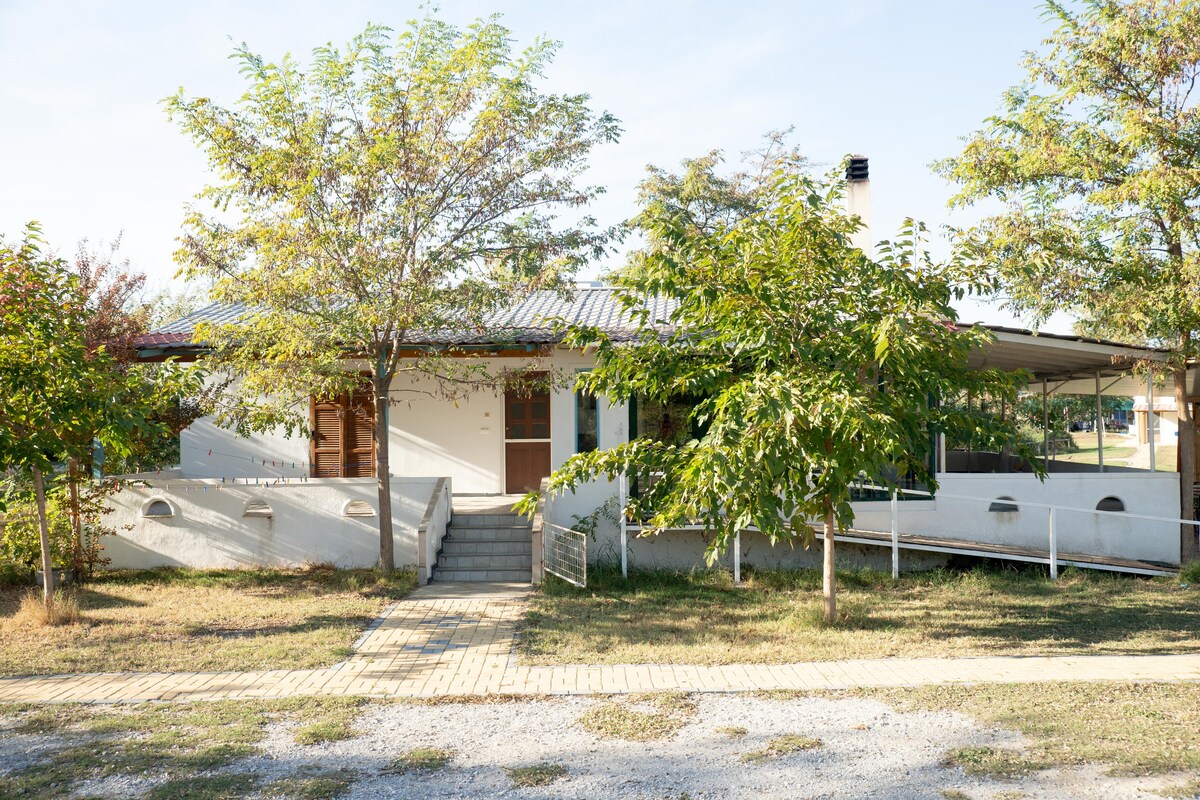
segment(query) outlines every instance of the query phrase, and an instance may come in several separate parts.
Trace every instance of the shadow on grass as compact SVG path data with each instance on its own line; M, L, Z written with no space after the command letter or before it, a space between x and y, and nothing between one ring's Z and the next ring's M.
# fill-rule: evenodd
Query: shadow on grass
M733 586L728 572L632 572L626 581L615 568L599 567L589 571L589 585L585 590L549 579L535 599L519 639L523 655L557 662L562 655L604 661L604 652L628 647L649 657L654 649L669 648L676 658L687 658L688 647L704 644L710 651L695 657L704 662L805 660L903 655L1105 652L1168 653L1200 648L1200 596L1168 579L1153 580L1069 570L1055 582L1036 569L978 568L965 571L948 569L906 574L894 582L888 574L869 570L838 572L840 622L826 627L820 615L821 574L816 570L758 572L747 569L742 587Z

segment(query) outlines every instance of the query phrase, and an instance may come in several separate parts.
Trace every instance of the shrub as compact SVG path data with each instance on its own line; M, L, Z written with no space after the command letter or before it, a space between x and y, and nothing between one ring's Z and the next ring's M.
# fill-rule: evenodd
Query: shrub
M58 590L53 594L49 603L44 603L38 590L29 590L22 597L17 611L7 622L7 627L38 627L77 624L81 617L77 596L73 592Z

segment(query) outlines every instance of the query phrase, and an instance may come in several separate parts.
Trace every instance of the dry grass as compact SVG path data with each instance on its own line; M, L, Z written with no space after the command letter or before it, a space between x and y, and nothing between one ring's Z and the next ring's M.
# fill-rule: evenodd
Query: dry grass
M747 728L742 726L721 726L714 729L716 733L720 733L732 739L737 739L746 736L749 732Z
M991 726L1022 732L1031 742L1024 752L984 748L947 754L949 760L971 771L990 774L1016 774L1061 765L1100 764L1115 774L1138 775L1200 772L1200 740L1194 733L1200 726L1200 682L1162 683L1111 682L1037 683L1031 684L948 685L889 689L862 689L840 692L756 692L757 697L780 699L814 696L833 698L853 697L879 700L903 712L930 710L960 712Z
M568 771L564 765L546 762L530 766L522 767L505 768L506 773L512 782L514 788L523 788L545 786L567 775Z
M406 752L392 762L388 767L382 771L386 774L406 774L414 772L431 772L445 768L454 758L455 753L452 749L429 747L417 747Z
M391 602L415 587L415 574L401 571L390 580L373 571L318 567L296 570L185 570L121 571L104 574L74 593L81 624L66 626L30 626L17 623L23 617L24 591L0 590L0 675L49 674L109 671L213 671L324 667L348 656L359 632Z
M309 773L302 766L298 772L262 787L258 775L230 771L240 760L262 754L261 744L271 724L297 723L296 740L305 729L352 721L371 701L356 697L334 698L307 697L276 700L241 699L228 701L100 706L81 704L0 706L0 716L10 732L53 736L48 749L34 761L0 775L0 797L63 798L84 796L86 783L111 776L168 777L145 794L146 800L176 800L180 798L286 797L324 800L345 792L353 779L353 774Z
M39 591L30 589L22 592L15 613L3 621L3 625L0 630L18 632L24 629L34 629L57 626L78 624L81 620L78 597L75 593L62 590L55 591L50 602L44 602Z
M771 739L764 748L742 754L741 760L746 763L759 763L781 757L790 754L815 749L823 746L823 741L817 738L796 734L784 734Z
M577 723L598 737L618 739L629 741L652 741L672 738L689 720L696 712L696 702L689 694L681 692L667 692L655 694L632 694L595 705L579 717Z
M1055 582L1036 569L946 570L906 574L896 583L885 573L862 571L838 573L841 622L831 627L820 622L820 571L744 573L742 587L734 589L727 573L633 573L626 582L614 568L590 570L587 590L550 580L532 599L519 644L522 661L535 665L564 664L680 663L686 664L775 663L863 658L994 655L1186 653L1200 650L1200 587L1185 588L1175 579L1143 579L1072 569Z

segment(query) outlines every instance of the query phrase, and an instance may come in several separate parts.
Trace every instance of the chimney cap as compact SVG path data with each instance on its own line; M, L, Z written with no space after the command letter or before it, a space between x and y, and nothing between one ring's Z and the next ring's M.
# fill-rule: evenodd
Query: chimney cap
M869 180L869 176L868 157L861 155L851 155L848 160L845 176L847 181L864 181Z

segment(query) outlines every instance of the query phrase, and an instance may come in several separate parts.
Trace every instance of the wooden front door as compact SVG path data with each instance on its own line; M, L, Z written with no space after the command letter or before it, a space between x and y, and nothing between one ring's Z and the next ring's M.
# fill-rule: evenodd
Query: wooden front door
M506 468L505 491L509 493L520 493L537 490L543 478L551 473L550 427L550 396L548 388L525 388L507 391L505 395L505 462Z

